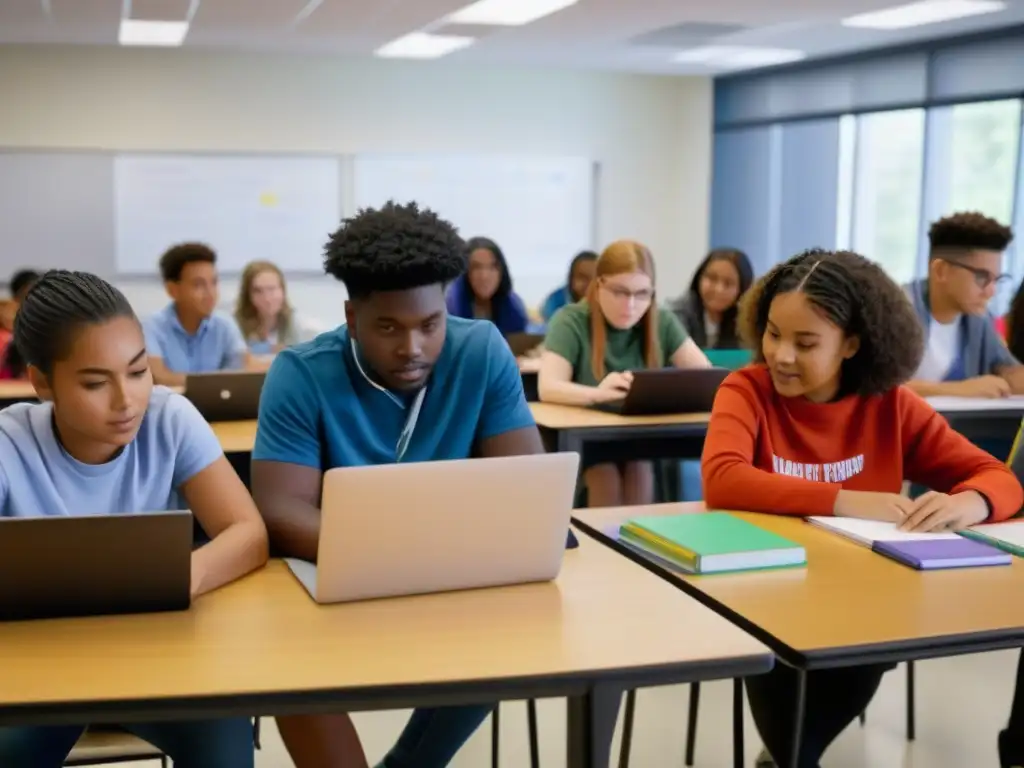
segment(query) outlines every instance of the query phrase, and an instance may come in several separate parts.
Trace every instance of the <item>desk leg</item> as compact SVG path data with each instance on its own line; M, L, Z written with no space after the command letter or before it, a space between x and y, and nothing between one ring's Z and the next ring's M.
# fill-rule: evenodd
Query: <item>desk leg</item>
M792 749L790 760L790 768L799 768L799 761L802 742L802 730L805 717L807 684L807 670L797 668L797 687L794 717Z
M744 768L744 722L743 718L744 712L743 706L744 700L743 678L733 678L733 732L734 768Z
M610 768L610 751L623 689L604 684L595 684L585 694L568 698L567 759L567 768Z

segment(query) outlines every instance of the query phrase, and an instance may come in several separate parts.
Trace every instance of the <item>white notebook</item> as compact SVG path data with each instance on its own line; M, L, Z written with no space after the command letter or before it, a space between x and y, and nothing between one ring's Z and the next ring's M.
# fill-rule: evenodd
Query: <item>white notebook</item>
M816 516L807 518L809 523L831 531L871 548L875 541L902 541L945 540L960 539L959 535L951 532L931 533L913 533L900 531L894 523L843 517Z
M926 398L927 402L936 410L945 413L964 413L988 411L1020 410L1024 416L1024 395L1014 395L1006 398L983 398L948 396L937 396Z

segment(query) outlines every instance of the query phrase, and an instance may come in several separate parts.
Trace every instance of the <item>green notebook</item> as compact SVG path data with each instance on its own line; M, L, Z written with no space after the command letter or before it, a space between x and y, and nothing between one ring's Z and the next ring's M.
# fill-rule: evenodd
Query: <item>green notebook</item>
M702 513L634 518L621 527L620 535L622 542L694 573L705 573L798 566L806 564L806 552L802 546L725 512Z
M705 349L703 351L713 366L732 370L736 370L744 367L752 362L753 354L750 350L742 349Z

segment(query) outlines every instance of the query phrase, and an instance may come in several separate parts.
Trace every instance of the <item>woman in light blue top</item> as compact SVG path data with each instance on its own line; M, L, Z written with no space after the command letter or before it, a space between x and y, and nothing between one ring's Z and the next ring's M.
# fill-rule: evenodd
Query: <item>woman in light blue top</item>
M14 325L14 343L25 360L28 376L42 402L17 404L0 412L0 517L104 515L189 508L212 541L193 552L190 582L193 599L265 564L268 534L250 496L226 459L210 427L187 400L162 387L153 387L141 326L124 295L95 275L60 270L46 273L25 297ZM127 724L123 726L169 755L177 768L253 768L252 722L246 717L215 720ZM0 727L0 765L60 768L86 726ZM160 665L160 657L150 649L139 648L138 653L153 653L153 664Z

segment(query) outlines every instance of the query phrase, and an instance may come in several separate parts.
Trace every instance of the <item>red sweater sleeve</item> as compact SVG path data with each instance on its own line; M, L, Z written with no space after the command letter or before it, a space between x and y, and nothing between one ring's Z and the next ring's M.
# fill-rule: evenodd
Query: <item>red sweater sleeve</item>
M906 388L900 388L898 410L900 414L904 456L904 471L907 479L943 493L954 494L970 490L978 492L986 498L991 508L990 522L1004 520L1019 512L1024 501L1024 492L1019 481L1006 465L976 446L952 428L945 419L920 397Z
M759 469L753 465L759 422L756 395L750 384L744 377L733 374L724 381L715 398L702 456L703 491L708 508L808 516L813 515L831 515L841 485L811 481Z

